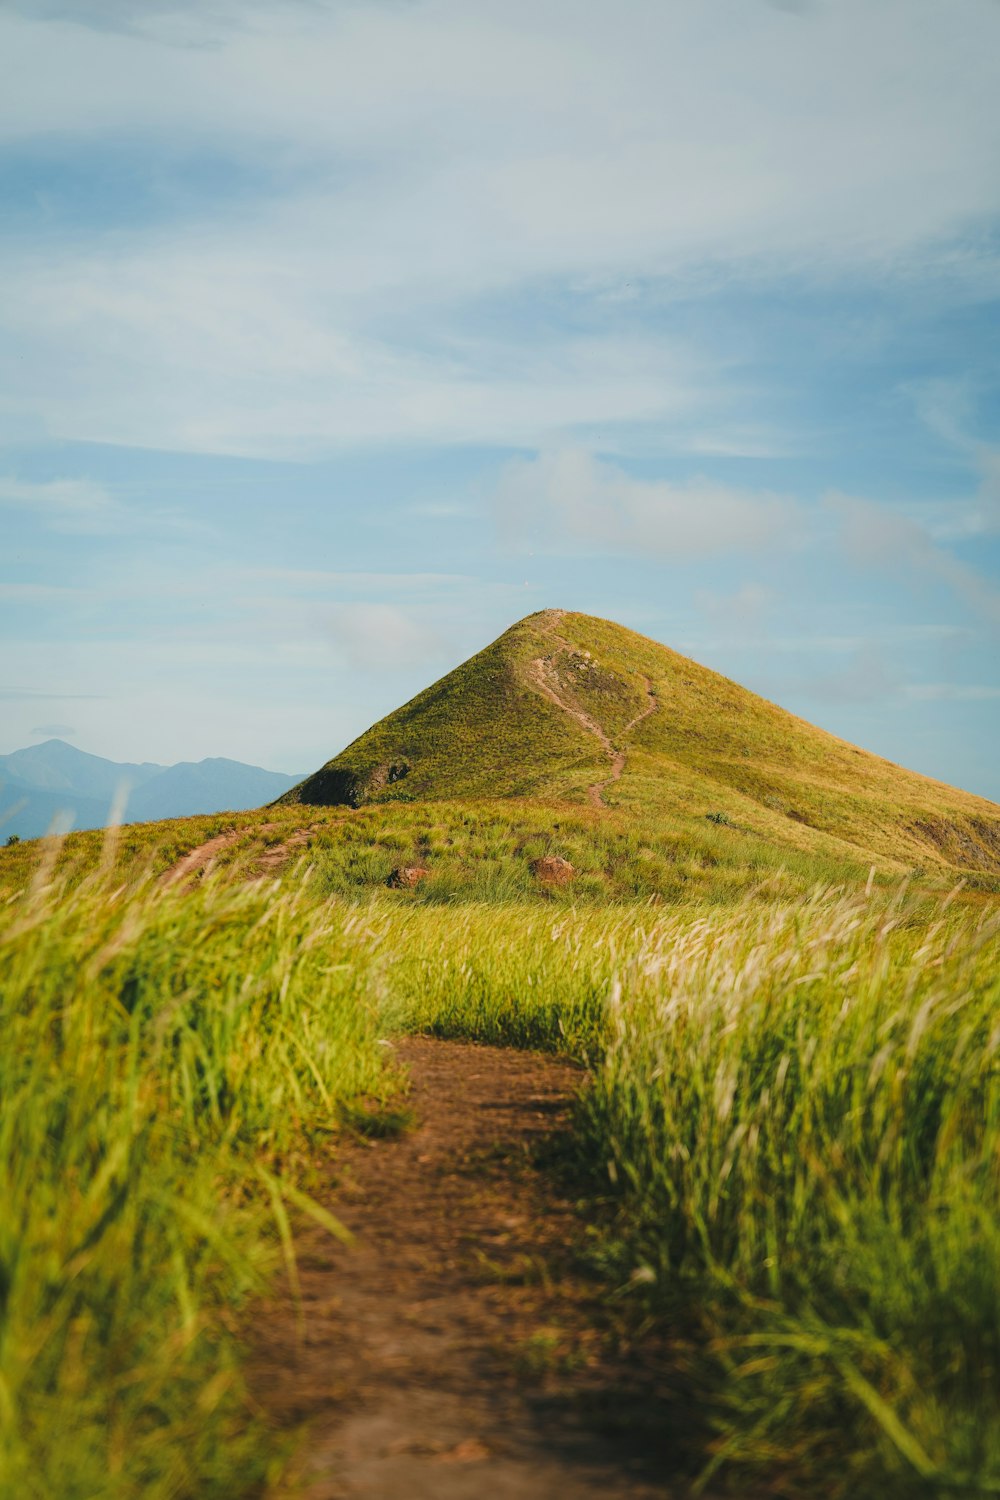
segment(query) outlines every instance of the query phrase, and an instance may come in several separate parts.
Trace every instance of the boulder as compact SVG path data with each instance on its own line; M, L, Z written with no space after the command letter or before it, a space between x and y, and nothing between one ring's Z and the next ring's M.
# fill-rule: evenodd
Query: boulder
M418 866L402 867L394 868L386 882L388 887L394 889L413 889L430 873L427 868Z
M538 880L549 885L564 885L572 881L575 875L575 869L569 861L559 856L545 856L531 861L530 869Z

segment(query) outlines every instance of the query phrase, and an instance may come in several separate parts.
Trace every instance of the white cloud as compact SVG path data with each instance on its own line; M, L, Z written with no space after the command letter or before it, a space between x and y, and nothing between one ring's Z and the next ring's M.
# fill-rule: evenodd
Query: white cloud
M988 520L990 530L1000 531L1000 447L990 447L980 444L977 449L977 460L981 478L980 489L980 498L983 510Z
M102 486L86 480L66 479L40 482L22 481L10 476L0 476L0 507L29 511L51 529L67 532L105 532L119 529L124 515L123 508Z
M65 439L302 459L385 439L418 442L476 442L536 446L549 435L585 425L679 420L703 400L712 376L706 360L646 338L614 333L589 337L554 332L531 339L530 347L467 336L434 351L394 346L379 333L351 326L359 316L335 264L293 253L240 250L222 237L196 247L163 248L7 266L6 345L0 352L0 428L17 435L34 422Z
M468 588L478 590L482 588L481 580L462 574L344 571L289 568L240 568L237 575L247 580L262 581L273 586L285 586L289 594L345 592L353 594L360 592L407 593L431 593L439 597L443 591Z
M840 521L842 542L850 558L861 565L909 570L937 580L952 589L967 607L992 625L1000 625L1000 590L978 572L938 544L920 524L906 516L856 497L833 493L826 498L826 506Z
M749 627L758 625L763 617L767 615L777 602L777 597L771 588L754 582L745 582L732 594L721 594L711 591L698 591L695 596L695 603L712 620L742 633Z
M212 149L273 180L236 207L208 202L198 223L78 235L26 257L11 240L0 257L7 307L4 431L162 447L304 456L372 439L476 441L538 446L589 426L685 419L691 445L704 452L780 452L781 439L746 420L716 429L717 405L727 406L727 372L657 339L548 337L533 328L530 358L516 329L507 341L449 340L476 298L555 286L663 287L667 301L690 278L829 276L860 268L876 276L943 262L996 208L995 169L1000 143L993 60L1000 45L1000 8L986 0L964 0L961 25L939 0L843 0L798 14L733 0L707 8L633 0L623 8L561 0L421 0L412 4L160 4L23 2L0 18L0 49L6 61L0 131L10 142L72 133L76 147L110 138Z
M815 673L795 684L795 691L804 696L828 702L848 704L883 703L895 697L900 687L898 674L890 669L878 648L869 642L858 648L849 661L837 671Z
M914 400L918 414L926 427L966 463L978 484L976 496L936 507L928 528L935 540L961 539L1000 531L1000 448L976 436L976 393L970 379L939 379L909 382L904 388Z
M0 509L18 510L29 514L47 530L69 534L118 535L146 532L201 535L205 529L203 522L157 504L131 505L100 484L85 479L67 478L39 481L24 480L9 476L0 476ZM85 589L61 588L59 593L84 595ZM38 585L5 585L9 588L35 589Z
M37 130L170 130L180 135L279 140L306 152L331 151L369 167L370 188L353 201L361 222L339 215L334 254L366 237L377 268L420 278L435 267L472 273L593 267L667 255L798 250L840 256L883 254L951 231L994 206L994 165L1000 144L993 61L1000 38L1000 19L991 0L966 0L960 24L934 0L842 0L796 20L738 0L724 0L712 10L634 0L623 9L554 0L486 0L471 10L457 0L427 0L411 5L301 6L273 3L203 8L201 46L172 47L158 37L87 32L72 24L3 18L3 50L10 64L0 111L0 128L14 136ZM394 224L404 208L411 236L393 244L370 234ZM148 6L89 7L138 21Z
M75 701L103 701L105 694L89 694L46 692L28 689L0 686L0 701L29 703L33 701L52 703Z
M513 461L504 467L494 500L503 533L516 545L537 537L562 547L569 541L612 553L651 553L678 561L782 544L795 537L801 516L794 502L780 495L743 490L700 477L679 483L638 479L580 449L541 454L535 459Z
M378 603L359 603L334 607L329 614L329 632L339 654L348 666L363 670L398 670L422 664L441 653L446 645L436 628L424 617L390 604Z
M15 604L36 604L59 605L95 599L95 590L69 586L28 583L0 582L0 601Z

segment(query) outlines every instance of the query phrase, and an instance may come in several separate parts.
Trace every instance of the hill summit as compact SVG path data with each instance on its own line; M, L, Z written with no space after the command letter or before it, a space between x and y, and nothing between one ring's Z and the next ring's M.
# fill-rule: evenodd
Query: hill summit
M707 817L796 847L856 856L862 852L911 866L929 863L1000 872L1000 806L889 763L818 728L670 649L610 621L550 608L522 619L491 644L368 730L280 801L356 807L373 802L484 798L526 798L581 803L666 819Z

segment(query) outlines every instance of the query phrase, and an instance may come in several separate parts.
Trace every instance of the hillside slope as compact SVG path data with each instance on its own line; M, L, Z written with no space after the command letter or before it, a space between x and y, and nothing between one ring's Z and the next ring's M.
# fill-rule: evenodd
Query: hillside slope
M1000 806L899 767L837 738L656 642L608 621L549 609L517 622L499 639L375 725L280 800L322 805L478 797L529 797L617 807L660 820L710 817L793 847L837 854L862 853L906 865L943 864L959 869L1000 872Z

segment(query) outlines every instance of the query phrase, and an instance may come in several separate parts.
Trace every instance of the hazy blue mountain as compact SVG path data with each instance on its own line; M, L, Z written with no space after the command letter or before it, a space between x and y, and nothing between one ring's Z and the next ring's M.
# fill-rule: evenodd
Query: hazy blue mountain
M123 779L135 788L168 768L152 763L116 763L80 750L60 739L50 739L42 743L0 757L0 777L5 783L10 777L38 790L67 793L110 801Z
M284 793L302 777L268 771L219 757L171 766L114 762L82 751L58 739L0 756L0 843L13 833L25 839L45 834L55 823L85 829L104 826L119 789L127 793L124 816L129 821L149 821L161 818L258 807Z
M110 801L86 798L72 793L41 790L12 777L0 769L0 845L13 833L23 838L35 837L54 828L64 830L70 827L85 828L102 826L107 817Z
M161 773L138 788L129 800L127 816L134 821L257 807L271 801L297 783L300 778L271 772L225 758L209 758L197 763L185 762L164 769Z

